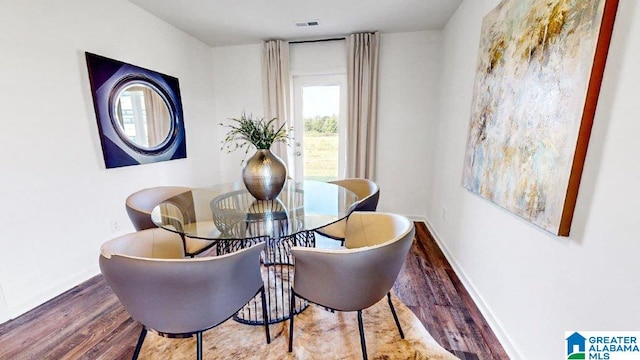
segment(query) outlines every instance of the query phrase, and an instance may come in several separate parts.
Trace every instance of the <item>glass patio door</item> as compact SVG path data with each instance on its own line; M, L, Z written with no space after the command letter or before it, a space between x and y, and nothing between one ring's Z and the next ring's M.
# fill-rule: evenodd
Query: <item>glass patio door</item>
M293 151L295 162L295 172L293 176L296 181L306 180L314 180L327 181L345 177L345 151L346 130L346 74L331 74L329 75L298 75L293 77L294 113L294 134Z

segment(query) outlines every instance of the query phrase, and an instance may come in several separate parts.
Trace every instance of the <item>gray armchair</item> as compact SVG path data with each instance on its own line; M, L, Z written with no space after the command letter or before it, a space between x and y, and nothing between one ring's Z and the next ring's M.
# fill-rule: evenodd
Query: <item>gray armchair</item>
M359 178L341 179L329 182L346 188L355 193L358 197L358 202L353 211L367 211L371 212L376 211L380 193L378 185L374 182L370 180ZM319 234L329 238L342 241L345 237L346 227L346 219L337 222L316 230Z
M140 190L130 195L125 202L126 210L131 221L137 231L156 227L151 218L151 213L154 207L163 202L184 193L182 197L177 197L175 205L180 211L188 217L193 215L193 200L188 192L192 189L187 187L165 186L159 186ZM216 243L211 241L183 237L183 245L185 255L192 257L207 250ZM174 222L178 228L186 221L191 219L174 219Z
M362 310L373 305L386 296L401 337L404 335L391 301L390 291L409 252L415 233L413 222L403 216L392 214L369 212L353 212L346 222L345 249L324 249L295 247L291 249L295 262L295 274L292 288L291 305L297 296L327 308L340 311L357 311L360 336L363 358L367 359L366 346L362 320ZM290 318L289 352L293 351L294 317Z
M182 242L178 234L156 228L125 235L106 242L102 247L99 263L103 276L132 318L144 325L132 359L137 359L148 329L165 336L180 337L197 335L197 358L202 360L202 333L222 323L228 319L259 293L262 295L262 308L266 309L264 286L260 270L260 253L264 246L264 242L230 254L214 257L184 258ZM263 311L266 340L270 344L270 338L266 311Z

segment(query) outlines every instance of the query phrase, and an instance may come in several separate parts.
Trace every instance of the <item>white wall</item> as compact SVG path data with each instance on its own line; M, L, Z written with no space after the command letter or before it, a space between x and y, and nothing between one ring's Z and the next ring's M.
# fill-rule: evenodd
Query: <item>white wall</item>
M342 40L308 43L298 43L290 44L290 67L292 75L304 75L334 73L346 73L347 62L346 41Z
M425 200L429 188L431 147L430 130L437 119L440 59L441 54L440 31L382 34L381 39L379 78L379 112L378 117L377 180L382 188L379 209L424 218L425 214ZM239 114L242 109L262 116L262 101L260 57L260 45L243 45L214 48L214 76L216 119L225 119ZM338 69L346 65L345 59L332 59L339 53L342 42L294 44L290 52L293 73L307 73L321 70L324 66ZM223 172L233 179L239 177L241 154L224 155ZM232 162L226 162L226 158L232 158Z
M6 302L4 295L4 292L0 283L0 323L1 323L5 320L10 318Z
M243 110L248 114L252 114L256 117L264 117L262 90L261 59L261 44L256 44L220 47L213 48L214 94L215 113L214 119L216 124L227 123L229 118L238 118ZM229 153L220 150L226 129L218 125L220 131L218 137L212 141L220 154L221 160L217 165L221 181L231 181L241 178L241 163L245 156L244 149ZM246 158L253 154L249 153Z
M441 34L438 30L417 32L386 34L381 35L378 94L379 98L378 117L378 131L376 159L376 178L381 192L378 210L399 213L420 218L425 216L425 202L430 186L431 177L432 129L437 120L439 95L441 56Z
M133 230L124 208L126 195L141 188L164 184L198 185L212 182L221 153L210 142L215 137L211 59L210 48L123 0L103 1L70 0L63 3L44 0L4 1L0 13L0 99L2 107L0 141L3 151L0 164L3 205L0 209L0 280L8 308L5 315L0 312L0 323L24 312L98 273L97 259L101 243L116 235ZM179 79L183 103L187 142L187 159L107 170L104 166L84 56L85 50L171 75ZM113 232L109 224L113 220L118 222L121 230Z
M636 138L640 130L638 98L640 51L640 9L636 1L621 0L591 138L570 237L566 238L555 237L463 189L461 185L462 167L469 121L474 77L482 17L498 4L498 0L465 0L443 31L443 52L441 114L430 150L436 152L436 160L430 172L434 182L427 199L429 223L460 273L492 320L513 358L543 359L560 356L564 350L564 330L637 330L640 323L640 312L636 306L640 301L640 244L636 230L640 217L637 206L640 202L640 168L637 161ZM441 215L442 208L446 208L446 221Z

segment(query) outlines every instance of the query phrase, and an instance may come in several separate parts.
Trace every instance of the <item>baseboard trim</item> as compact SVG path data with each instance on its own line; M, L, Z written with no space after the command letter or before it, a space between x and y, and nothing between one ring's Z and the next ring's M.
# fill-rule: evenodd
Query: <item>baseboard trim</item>
M411 220L415 222L424 222L425 224L427 223L427 219L423 216L417 215L404 215L407 217Z
M525 360L526 358L518 348L504 329L501 323L496 317L481 295L477 290L455 257L451 252L447 246L441 239L439 235L430 222L425 217L424 220L419 220L424 222L435 241L452 267L453 270L469 293L471 297L484 317L500 343L503 347L508 356L512 359L518 359Z
M68 278L64 281L44 290L44 291L33 297L31 299L16 306L10 306L7 308L8 318L4 319L0 318L0 324L15 318L30 311L65 292L97 275L99 271L97 268L88 269L82 272Z

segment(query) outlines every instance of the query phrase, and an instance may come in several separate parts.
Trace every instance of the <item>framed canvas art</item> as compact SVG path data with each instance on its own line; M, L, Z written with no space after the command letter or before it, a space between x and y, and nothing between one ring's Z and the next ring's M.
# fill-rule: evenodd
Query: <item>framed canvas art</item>
M555 235L568 236L576 200L618 2L613 0L504 0L483 19L462 183L464 187Z

